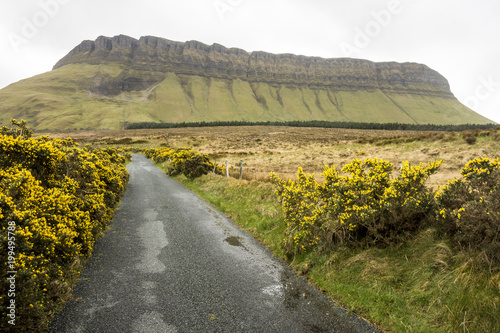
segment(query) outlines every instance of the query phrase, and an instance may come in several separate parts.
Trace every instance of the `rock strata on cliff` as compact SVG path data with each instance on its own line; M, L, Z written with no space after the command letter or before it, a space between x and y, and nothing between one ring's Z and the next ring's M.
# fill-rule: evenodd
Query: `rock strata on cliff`
M289 54L273 54L260 51L251 53L237 48L227 48L219 44L207 45L196 41L180 42L148 36L137 39L121 35L113 37L99 37L94 41L83 41L56 64L54 70L20 81L0 90L0 123L7 124L11 118L26 119L35 129L64 129L85 128L118 129L130 123L147 122L187 123L192 122L237 121L256 122L267 121L278 122L319 120L317 121L380 123L443 124L492 123L458 101L451 92L447 80L437 72L422 64L386 62L381 63L349 58L328 59Z
M328 59L288 54L273 54L260 51L250 53L237 48L227 48L219 44L207 45L196 41L178 42L151 36L141 37L139 40L123 35L113 37L100 36L94 41L84 41L70 52L55 65L54 69L70 64L96 64L114 63L122 65L127 70L115 78L99 78L97 83L89 88L106 95L115 95L123 91L141 90L161 81L166 77L166 73L173 73L183 75L195 75L210 78L227 79L231 80L240 79L244 81L274 84L284 84L329 87L340 90L369 90L380 89L385 91L404 92L454 98L447 80L437 72L422 64L389 62L377 63L365 60L345 58ZM129 74L128 70L133 70L135 74ZM149 75L138 75L142 72Z

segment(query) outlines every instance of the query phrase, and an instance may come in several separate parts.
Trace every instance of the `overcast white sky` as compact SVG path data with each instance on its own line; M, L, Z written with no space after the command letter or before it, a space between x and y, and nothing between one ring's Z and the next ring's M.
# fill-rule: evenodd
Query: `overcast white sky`
M249 51L265 51L273 53L290 53L328 58L351 57L379 61L416 62L426 64L449 79L452 91L460 101L491 120L500 123L500 1L496 0L256 0L13 0L0 0L0 88L24 78L49 71L55 63L83 40L95 40L99 35L111 36L123 34L136 38L149 35L180 41L197 40L207 44L218 43L228 47L237 47Z

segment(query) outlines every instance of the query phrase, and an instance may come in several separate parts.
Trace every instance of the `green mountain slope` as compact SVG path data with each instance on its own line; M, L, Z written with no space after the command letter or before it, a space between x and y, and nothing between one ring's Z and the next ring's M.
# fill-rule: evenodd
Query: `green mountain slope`
M123 35L110 38L101 36L95 41L84 41L54 66L54 70L18 82L0 90L0 124L7 124L11 117L25 119L36 129L104 128L111 129L123 128L126 123L143 122L264 121L311 120L370 122L382 123L391 122L424 124L428 123L439 124L492 123L459 102L450 91L448 83L440 74L421 64L376 63L353 59L327 59L290 55L275 55L262 52L249 53L238 49L228 49L216 44L209 46L196 42L178 43L155 37L142 37L139 41Z

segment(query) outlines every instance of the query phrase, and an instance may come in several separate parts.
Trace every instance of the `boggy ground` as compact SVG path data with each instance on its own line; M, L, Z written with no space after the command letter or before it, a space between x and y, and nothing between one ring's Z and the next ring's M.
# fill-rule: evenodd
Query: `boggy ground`
M440 159L444 161L438 173L430 180L429 185L434 186L440 185L459 175L461 169L471 159L479 157L500 158L500 129L462 133L341 129L247 126L239 127L216 127L126 130L114 131L105 130L83 131L41 132L36 134L60 138L71 137L79 142L97 145L110 145L153 148L164 145L174 147L190 146L200 152L209 154L212 159L223 165L227 161L234 173L238 173L240 160L244 162L244 179L268 180L270 171L276 172L281 178L294 178L298 167L302 166L306 173L315 173L320 181L324 164L333 165L339 168L357 158L362 159L375 157L392 162L396 171L403 161L408 161L412 164L424 163ZM466 142L466 137L473 137L475 142Z

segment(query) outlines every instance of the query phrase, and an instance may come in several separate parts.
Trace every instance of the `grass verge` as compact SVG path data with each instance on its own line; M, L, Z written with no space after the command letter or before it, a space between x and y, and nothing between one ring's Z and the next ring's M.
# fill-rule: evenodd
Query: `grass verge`
M426 229L404 245L383 248L361 249L340 248L333 252L315 251L295 257L289 264L300 274L307 276L311 283L348 308L389 332L500 332L500 274L482 270L475 263L474 255L456 250L446 241L437 237L434 229ZM286 260L280 248L285 229L281 208L271 184L253 181L240 181L210 174L191 181L180 175L174 178L206 200L265 245L279 258Z

